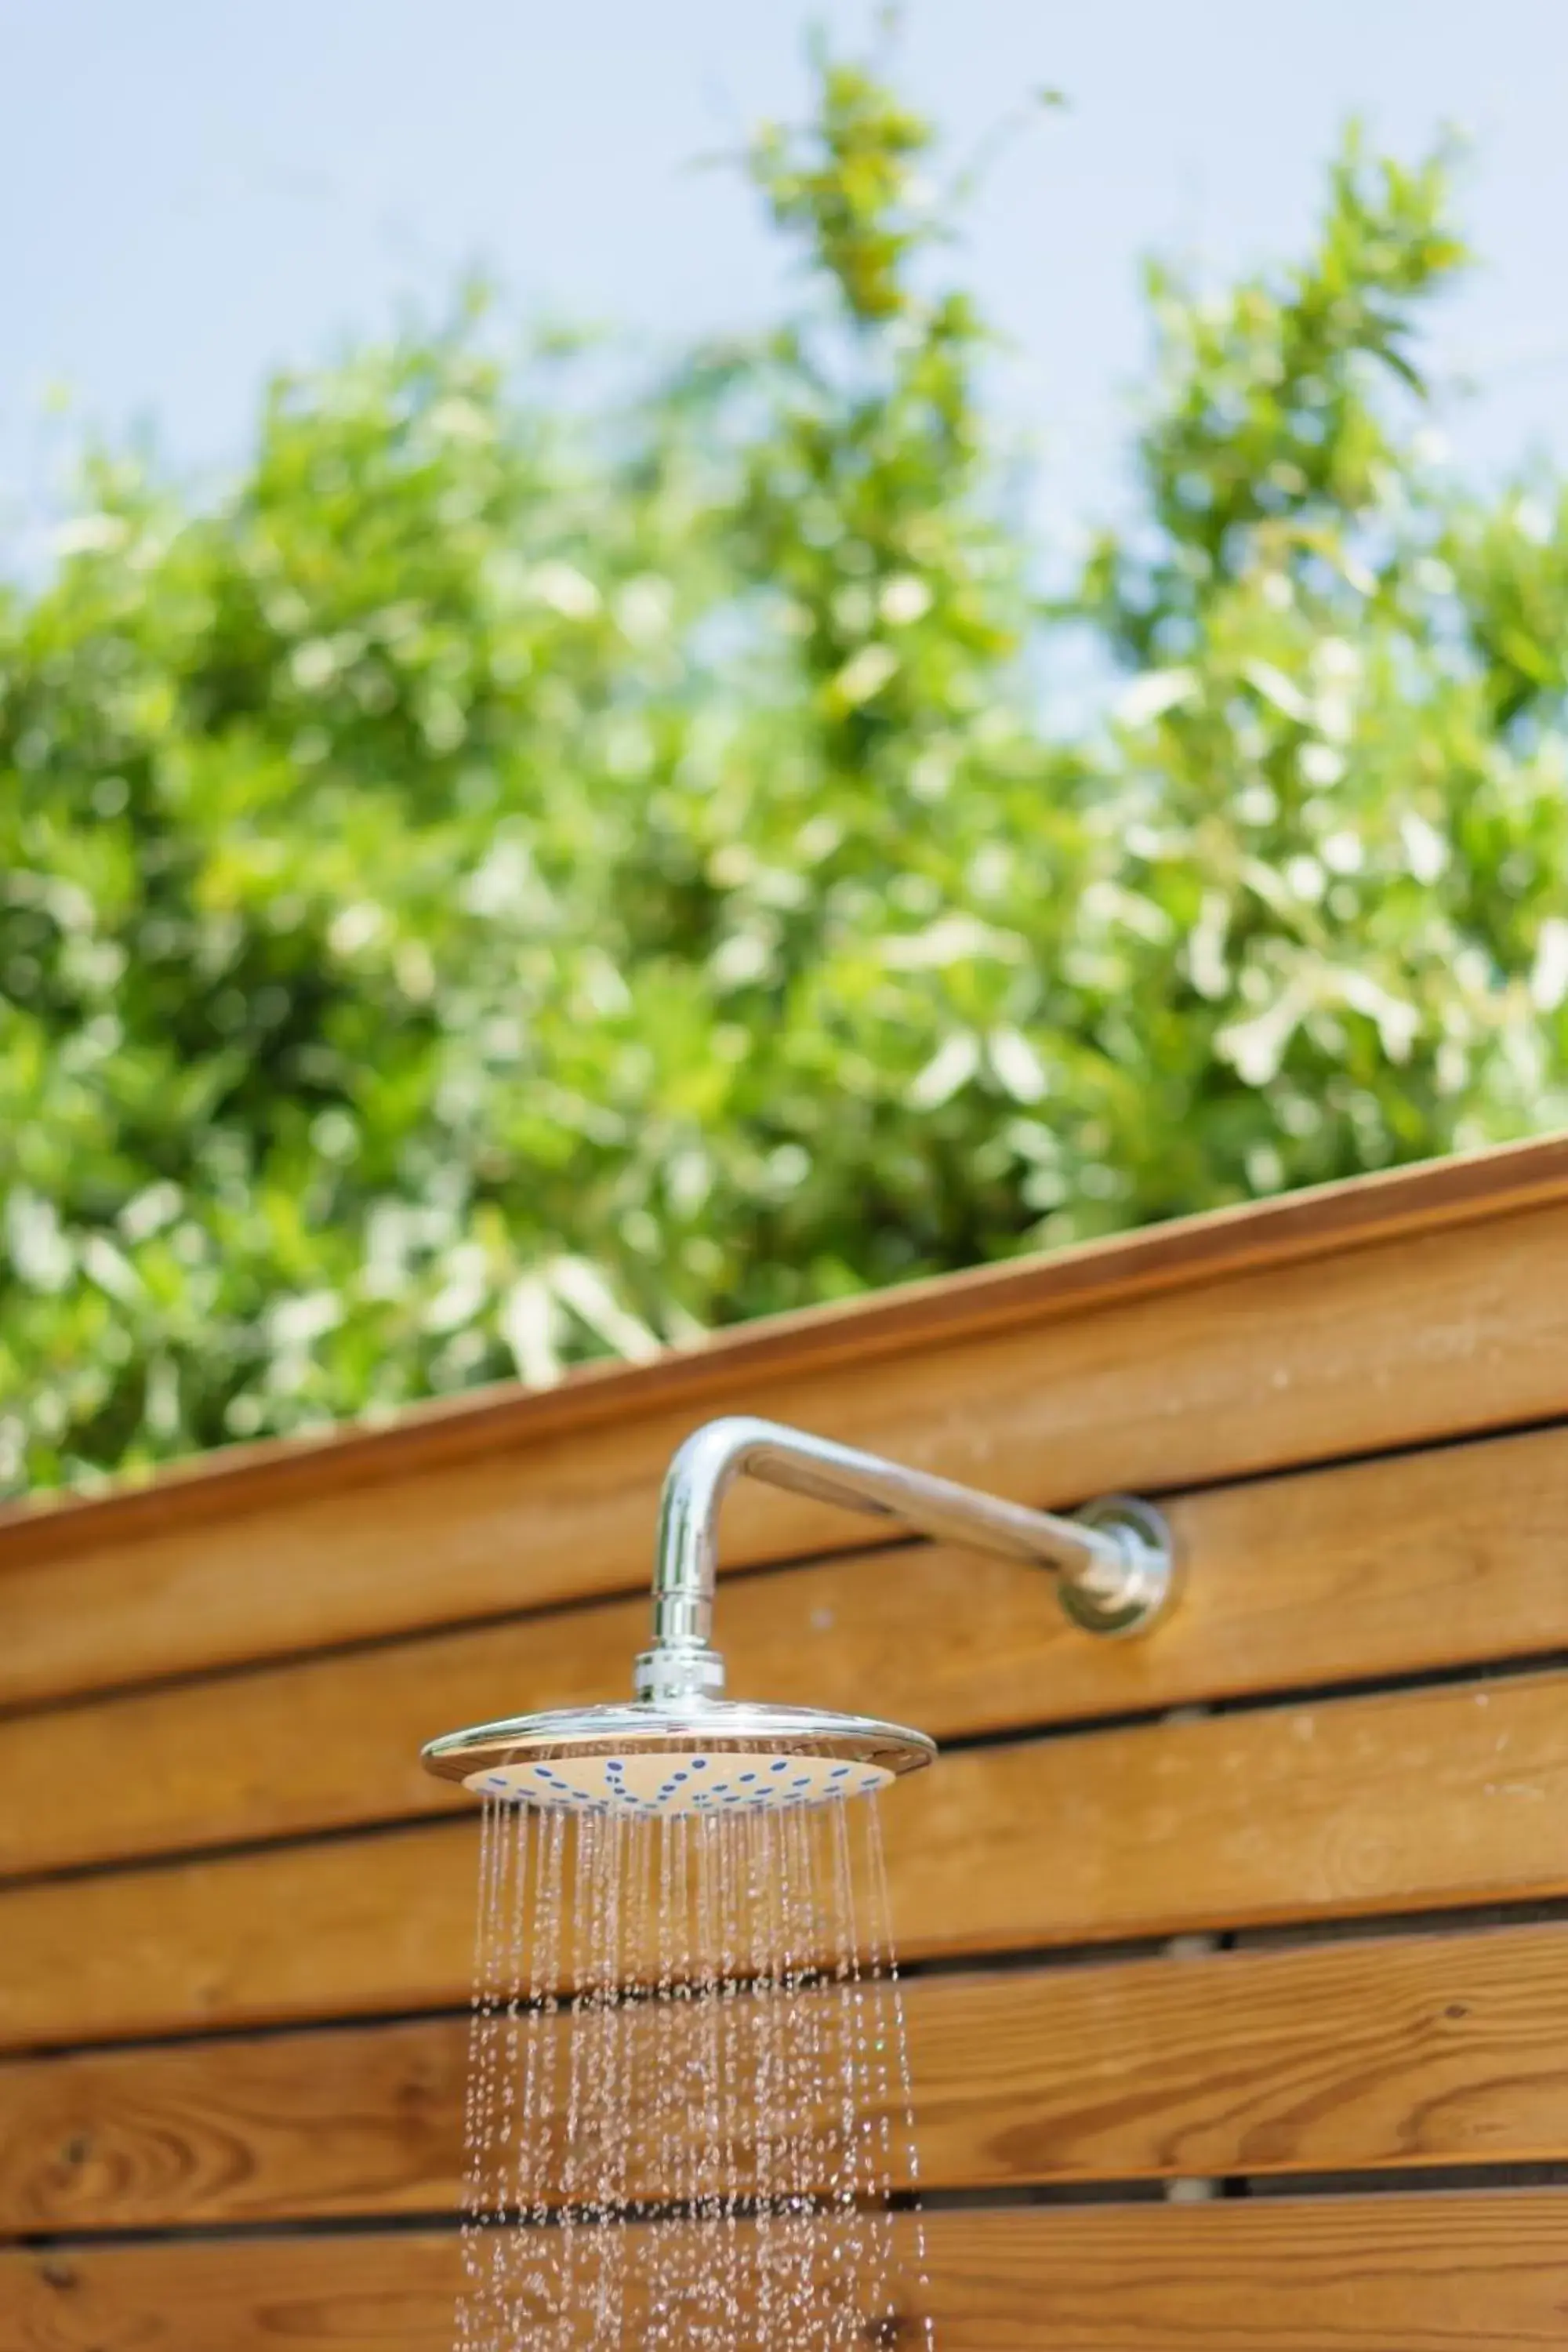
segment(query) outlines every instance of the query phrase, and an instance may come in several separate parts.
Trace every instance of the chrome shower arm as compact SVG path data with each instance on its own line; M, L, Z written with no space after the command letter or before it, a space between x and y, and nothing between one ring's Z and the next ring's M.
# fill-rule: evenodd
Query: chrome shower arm
M1072 1519L1055 1517L810 1433L751 1416L729 1416L706 1423L684 1442L671 1462L662 1494L653 1588L652 1645L637 1661L636 1689L644 1699L676 1700L714 1696L723 1687L723 1660L710 1645L720 1508L730 1486L742 1475L873 1516L889 1517L921 1533L1036 1563L1057 1575L1065 1610L1084 1629L1120 1635L1145 1630L1169 1601L1175 1574L1169 1532L1158 1512L1133 1498L1108 1498Z

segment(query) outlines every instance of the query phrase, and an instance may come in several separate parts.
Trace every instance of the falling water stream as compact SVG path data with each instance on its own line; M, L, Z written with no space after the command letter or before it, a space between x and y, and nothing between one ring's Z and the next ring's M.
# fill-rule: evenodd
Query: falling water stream
M485 1801L466 2121L462 2273L456 2352L602 2352L630 2345L681 2352L842 2352L925 2338L923 2239L912 2202L916 2176L910 2075L876 1801L858 1799L729 1815L624 1816Z

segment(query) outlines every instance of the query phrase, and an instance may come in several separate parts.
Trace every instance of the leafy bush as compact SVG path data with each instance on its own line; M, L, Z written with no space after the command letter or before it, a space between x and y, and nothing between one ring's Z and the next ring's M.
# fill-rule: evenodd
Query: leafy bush
M805 265L799 310L766 338L701 352L623 406L565 394L560 350L503 366L481 310L270 388L241 478L204 500L101 455L48 578L0 595L0 1475L13 1485L76 1479L514 1373L541 1383L585 1353L637 1353L730 1320L1519 1132L1563 1117L1568 501L1550 478L1476 496L1425 454L1416 336L1424 309L1462 264L1441 157L1411 169L1343 148L1311 254L1218 296L1152 272L1157 368L1140 443L1141 512L1097 545L1074 593L1046 604L1004 511L1005 472L976 391L989 344L921 195L932 134L875 78L830 58L804 130L764 129L750 157L761 198ZM1113 720L1074 738L1042 719L1037 678L1056 631L1086 629L1128 679Z

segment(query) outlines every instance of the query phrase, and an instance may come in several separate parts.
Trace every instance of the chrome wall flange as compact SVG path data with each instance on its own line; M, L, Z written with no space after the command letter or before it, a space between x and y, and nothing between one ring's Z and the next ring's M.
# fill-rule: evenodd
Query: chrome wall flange
M1075 1523L1114 1539L1116 1559L1097 1559L1074 1573L1058 1577L1058 1591L1064 1612L1079 1629L1113 1638L1132 1638L1150 1632L1173 1606L1180 1587L1180 1565L1173 1532L1162 1511L1142 1497L1115 1494L1093 1500L1074 1514Z

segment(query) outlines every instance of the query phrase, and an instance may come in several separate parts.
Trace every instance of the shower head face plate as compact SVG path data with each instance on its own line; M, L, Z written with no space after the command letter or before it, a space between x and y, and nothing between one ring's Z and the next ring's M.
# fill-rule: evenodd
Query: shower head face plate
M921 1733L876 1720L800 1708L713 1701L668 1706L637 1703L551 1712L480 1726L432 1741L422 1752L427 1769L484 1797L524 1802L538 1808L618 1814L625 1817L695 1816L783 1810L879 1791L897 1776L930 1763L935 1745Z

